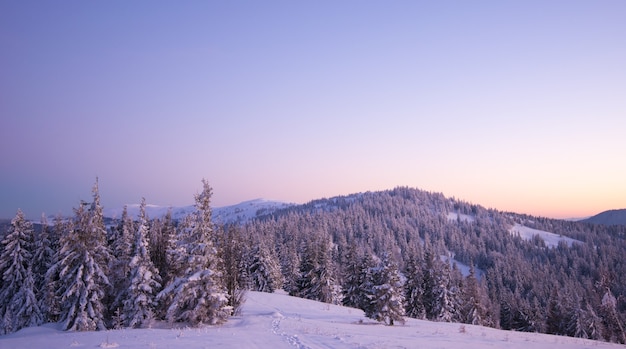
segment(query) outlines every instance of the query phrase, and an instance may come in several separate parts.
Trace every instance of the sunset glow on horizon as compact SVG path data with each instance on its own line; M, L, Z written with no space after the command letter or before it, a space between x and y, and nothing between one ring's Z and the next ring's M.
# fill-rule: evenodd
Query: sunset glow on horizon
M145 199L152 204L180 206L191 204L205 177L214 189L213 204L219 207L257 198L303 203L319 198L405 186L436 192L490 208L557 218L587 217L609 209L626 208L626 68L626 1L454 1L228 2L68 1L60 3L32 1L0 2L0 218L12 218L19 207L34 220L42 214L70 214L82 199L88 199L97 176L104 207L119 207Z

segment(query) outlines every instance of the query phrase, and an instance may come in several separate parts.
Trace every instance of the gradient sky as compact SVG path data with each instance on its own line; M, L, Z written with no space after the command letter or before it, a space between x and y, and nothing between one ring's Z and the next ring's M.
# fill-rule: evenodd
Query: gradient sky
M206 177L214 189L213 204L220 207L259 197L299 203L319 198L404 185L441 193L492 208L559 218L587 216L626 205L626 1L182 1L25 1L0 1L0 217L12 218L19 207L32 219L45 214L69 213L83 199L89 199L97 175L104 207L112 208L140 201L143 195L150 204L189 205Z

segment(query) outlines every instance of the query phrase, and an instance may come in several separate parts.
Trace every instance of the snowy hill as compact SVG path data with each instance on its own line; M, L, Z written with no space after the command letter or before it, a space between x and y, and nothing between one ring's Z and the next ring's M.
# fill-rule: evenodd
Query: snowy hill
M407 319L406 324L389 327L365 318L361 310L311 301L282 294L249 292L241 316L232 317L225 325L190 328L167 329L163 323L158 323L150 329L129 329L98 332L64 332L59 330L55 324L26 328L15 333L0 337L0 348L54 349L59 348L185 348L332 348L441 348L460 349L489 348L526 349L531 346L533 349L621 348L621 345L569 337L508 331L478 326Z
M626 209L619 209L615 210L610 210L602 212L596 215L586 219L582 220L582 222L586 222L590 223L608 225L626 225Z
M246 201L235 205L213 208L213 218L214 222L223 224L230 223L242 223L254 218L273 213L274 211L291 206L292 204L276 201L261 199ZM150 219L164 217L171 208L173 220L179 220L191 213L195 211L195 206L191 205L187 206L175 207L152 205L146 205L146 213ZM105 217L115 219L121 218L123 208L113 209L105 210ZM129 215L135 218L139 217L139 204L129 204L127 208Z

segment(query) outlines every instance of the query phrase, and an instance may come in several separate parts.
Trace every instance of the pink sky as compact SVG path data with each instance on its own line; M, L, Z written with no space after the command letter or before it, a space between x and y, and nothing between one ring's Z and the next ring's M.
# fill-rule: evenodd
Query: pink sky
M19 207L32 219L42 214L68 213L83 199L88 199L95 177L99 175L104 205L114 207L142 200L161 205L190 205L203 177L214 187L214 204L219 207L258 197L300 203L318 198L405 185L438 192L496 209L563 218L589 216L605 210L626 207L626 136L626 44L626 4L622 1L485 1L474 3L458 1L338 2L204 2L166 3L109 1L52 3L35 1L0 2L0 151L0 217L12 217Z

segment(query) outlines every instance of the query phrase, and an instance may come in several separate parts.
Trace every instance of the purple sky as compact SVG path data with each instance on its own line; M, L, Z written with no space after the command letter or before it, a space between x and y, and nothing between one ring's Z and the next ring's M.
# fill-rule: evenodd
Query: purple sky
M42 214L70 213L81 199L89 199L91 187L98 175L104 207L117 207L142 200L161 205L189 205L206 177L214 188L213 204L222 206L260 197L299 203L322 197L409 185L499 209L555 217L587 216L609 209L626 207L626 1L186 1L112 1L0 1L0 217L13 217L19 207L32 219Z

